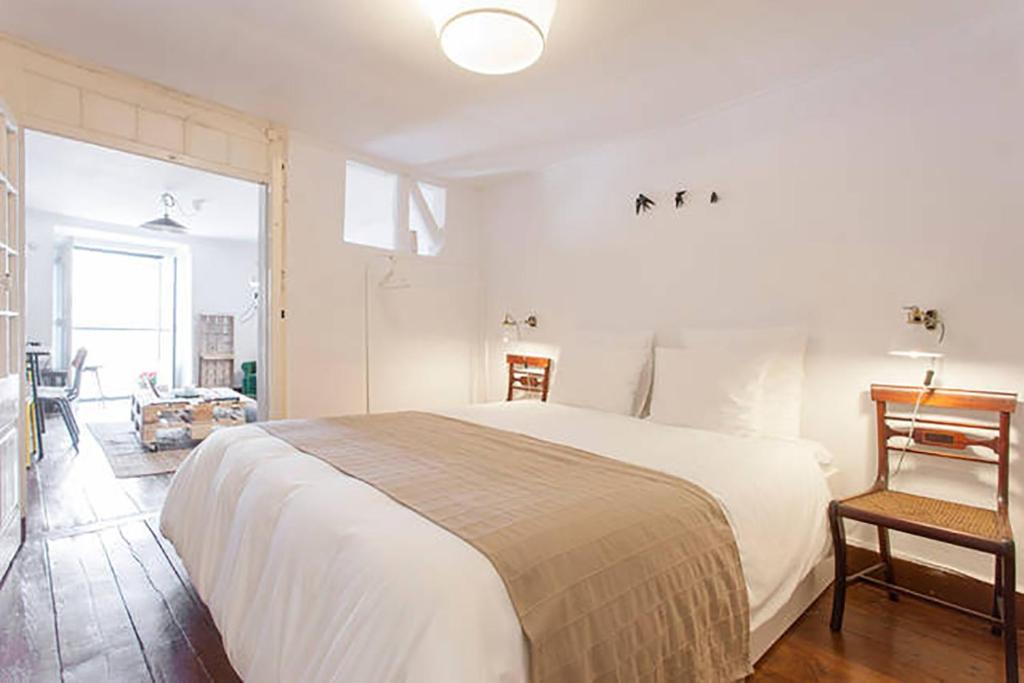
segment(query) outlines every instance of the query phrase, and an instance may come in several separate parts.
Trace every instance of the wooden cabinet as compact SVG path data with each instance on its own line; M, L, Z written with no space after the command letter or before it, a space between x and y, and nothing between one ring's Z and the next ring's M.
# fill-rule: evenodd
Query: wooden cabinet
M24 268L20 249L23 242L23 210L21 198L24 157L22 150L22 135L6 108L0 101L0 577L4 574L22 541L22 506L24 471L21 455L19 432L22 411L23 343L20 314L23 307L22 287Z

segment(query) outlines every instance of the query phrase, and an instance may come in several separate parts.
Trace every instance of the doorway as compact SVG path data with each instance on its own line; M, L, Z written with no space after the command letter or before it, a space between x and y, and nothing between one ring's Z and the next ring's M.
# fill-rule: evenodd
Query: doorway
M216 429L255 420L266 385L260 381L265 339L264 280L265 187L259 184L40 132L25 132L26 187L26 340L41 358L37 381L43 392L37 407L40 436L53 437L56 449L79 449L87 441L96 442L117 479L170 473L193 446ZM72 404L70 412L49 398L57 391ZM40 438L35 457L46 453L46 438ZM126 455L139 456L134 465Z

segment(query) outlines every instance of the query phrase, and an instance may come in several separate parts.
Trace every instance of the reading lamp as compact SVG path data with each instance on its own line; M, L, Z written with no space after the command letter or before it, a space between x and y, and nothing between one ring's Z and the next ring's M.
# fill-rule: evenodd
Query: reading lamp
M905 440L892 476L894 478L900 474L905 456L914 441L915 431L922 402L926 395L930 393L934 378L936 361L944 356L941 346L946 332L946 326L936 309L923 309L918 306L904 306L905 323L895 337L889 351L890 355L899 356L915 359L924 358L930 361L910 417L909 436Z
M539 323L535 314L531 314L522 320L515 319L510 313L506 312L502 321L503 335L503 342L507 344L511 341L511 329L514 328L517 341L521 341L521 326L524 325L531 328L536 328Z
M945 336L946 326L936 309L923 309L918 306L907 306L903 309L906 315L905 322L891 344L889 354L914 359L929 359L931 364L925 375L924 386L930 387L934 378L936 360L944 356L941 346Z

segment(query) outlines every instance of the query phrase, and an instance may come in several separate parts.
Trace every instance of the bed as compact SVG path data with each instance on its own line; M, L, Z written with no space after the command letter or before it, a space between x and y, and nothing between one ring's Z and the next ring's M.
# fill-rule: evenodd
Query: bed
M240 675L248 681L529 681L528 648L504 584L489 561L470 545L367 484L346 475L252 424L216 432L195 450L175 475L161 518L161 530L174 545L223 636L226 651ZM535 437L672 475L700 485L719 502L734 533L749 597L751 659L755 661L827 586L825 510L829 499L827 455L814 441L734 436L556 404L514 402L479 405L440 413L457 420Z

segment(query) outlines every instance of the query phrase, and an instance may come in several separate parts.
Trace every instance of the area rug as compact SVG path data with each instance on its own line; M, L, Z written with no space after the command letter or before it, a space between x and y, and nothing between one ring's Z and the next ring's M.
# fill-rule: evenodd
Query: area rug
M140 443L131 422L114 422L110 423L88 423L89 429L100 445L116 478L127 478L147 476L174 472L191 451L191 447L173 447L150 452Z

